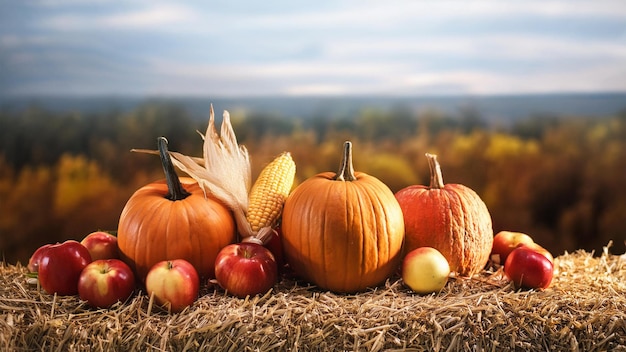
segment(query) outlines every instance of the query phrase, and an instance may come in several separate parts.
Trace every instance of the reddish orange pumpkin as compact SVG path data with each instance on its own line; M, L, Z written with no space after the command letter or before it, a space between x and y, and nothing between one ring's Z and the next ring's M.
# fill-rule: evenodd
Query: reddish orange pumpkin
M177 177L167 149L167 139L159 137L159 150L166 178L149 184L136 191L127 202L120 217L117 236L121 259L131 266L142 283L150 269L156 263L164 260L185 259L195 267L201 277L208 278L214 277L214 267L217 254L222 248L236 240L235 222L231 210L210 195L205 196L203 191L194 179L186 177Z
M402 245L404 237L404 226L401 209L390 189L378 179L364 173L354 172L352 163L351 142L346 142L344 146L344 156L338 173L324 172L306 180L295 189L286 200L284 207L281 226L284 255L290 266L297 275L323 289L346 293L357 292L384 282L398 268L402 253Z
M397 192L396 197L403 211L405 224L405 254L419 247L433 247L440 251L448 260L451 270L463 275L469 276L483 269L489 258L493 242L493 233L491 217L486 205L476 193L470 188L460 184L444 184L440 166L435 155L426 154L429 162L431 179L430 186L416 185L409 186Z

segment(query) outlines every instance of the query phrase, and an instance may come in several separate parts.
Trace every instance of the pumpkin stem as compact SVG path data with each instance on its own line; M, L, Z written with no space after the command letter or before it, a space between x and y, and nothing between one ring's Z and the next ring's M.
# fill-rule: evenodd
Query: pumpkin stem
M170 200L175 201L184 199L190 195L183 187L176 173L173 165L171 159L167 145L169 143L165 137L158 137L158 148L168 188L168 193L165 197Z
M352 145L350 141L344 142L343 154L338 173L334 176L334 180L341 181L355 181L356 178L353 166L352 157Z
M430 170L430 189L439 189L444 188L444 183L441 169L440 165L437 160L437 155L428 153L425 153L426 157L427 157Z

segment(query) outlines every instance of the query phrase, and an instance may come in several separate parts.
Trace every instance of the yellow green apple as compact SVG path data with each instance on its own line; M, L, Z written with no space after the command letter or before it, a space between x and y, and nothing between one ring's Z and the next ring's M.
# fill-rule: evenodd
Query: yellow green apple
M427 294L439 291L446 285L450 272L450 267L448 262L444 256L437 249L430 247L419 247L406 254L403 260L402 267L402 278L405 285L415 292L421 294Z

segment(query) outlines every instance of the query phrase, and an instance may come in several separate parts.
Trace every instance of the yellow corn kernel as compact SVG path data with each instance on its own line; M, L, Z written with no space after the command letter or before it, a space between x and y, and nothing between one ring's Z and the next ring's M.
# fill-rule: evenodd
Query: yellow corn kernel
M255 182L250 192L247 219L254 233L258 232L261 228L273 226L281 214L284 203L291 190L294 181L296 166L289 152L283 152L264 168Z

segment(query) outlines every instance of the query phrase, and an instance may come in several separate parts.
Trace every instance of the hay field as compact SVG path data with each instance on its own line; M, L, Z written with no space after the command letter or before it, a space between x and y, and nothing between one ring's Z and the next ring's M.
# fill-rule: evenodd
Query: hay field
M244 299L234 298L210 283L201 288L201 298L180 314L169 314L153 304L148 296L139 289L130 301L108 310L93 310L76 297L59 297L46 294L26 276L27 269L20 265L0 264L0 351L214 351L263 351L278 350L301 351L553 351L626 351L626 256L611 255L606 248L600 255L580 251L559 256L555 261L556 274L551 287L543 291L517 291L504 279L501 269L494 267L473 278L452 278L440 293L422 296L413 293L403 285L399 277L392 278L385 285L360 294L340 295L322 291L286 276L267 295Z

